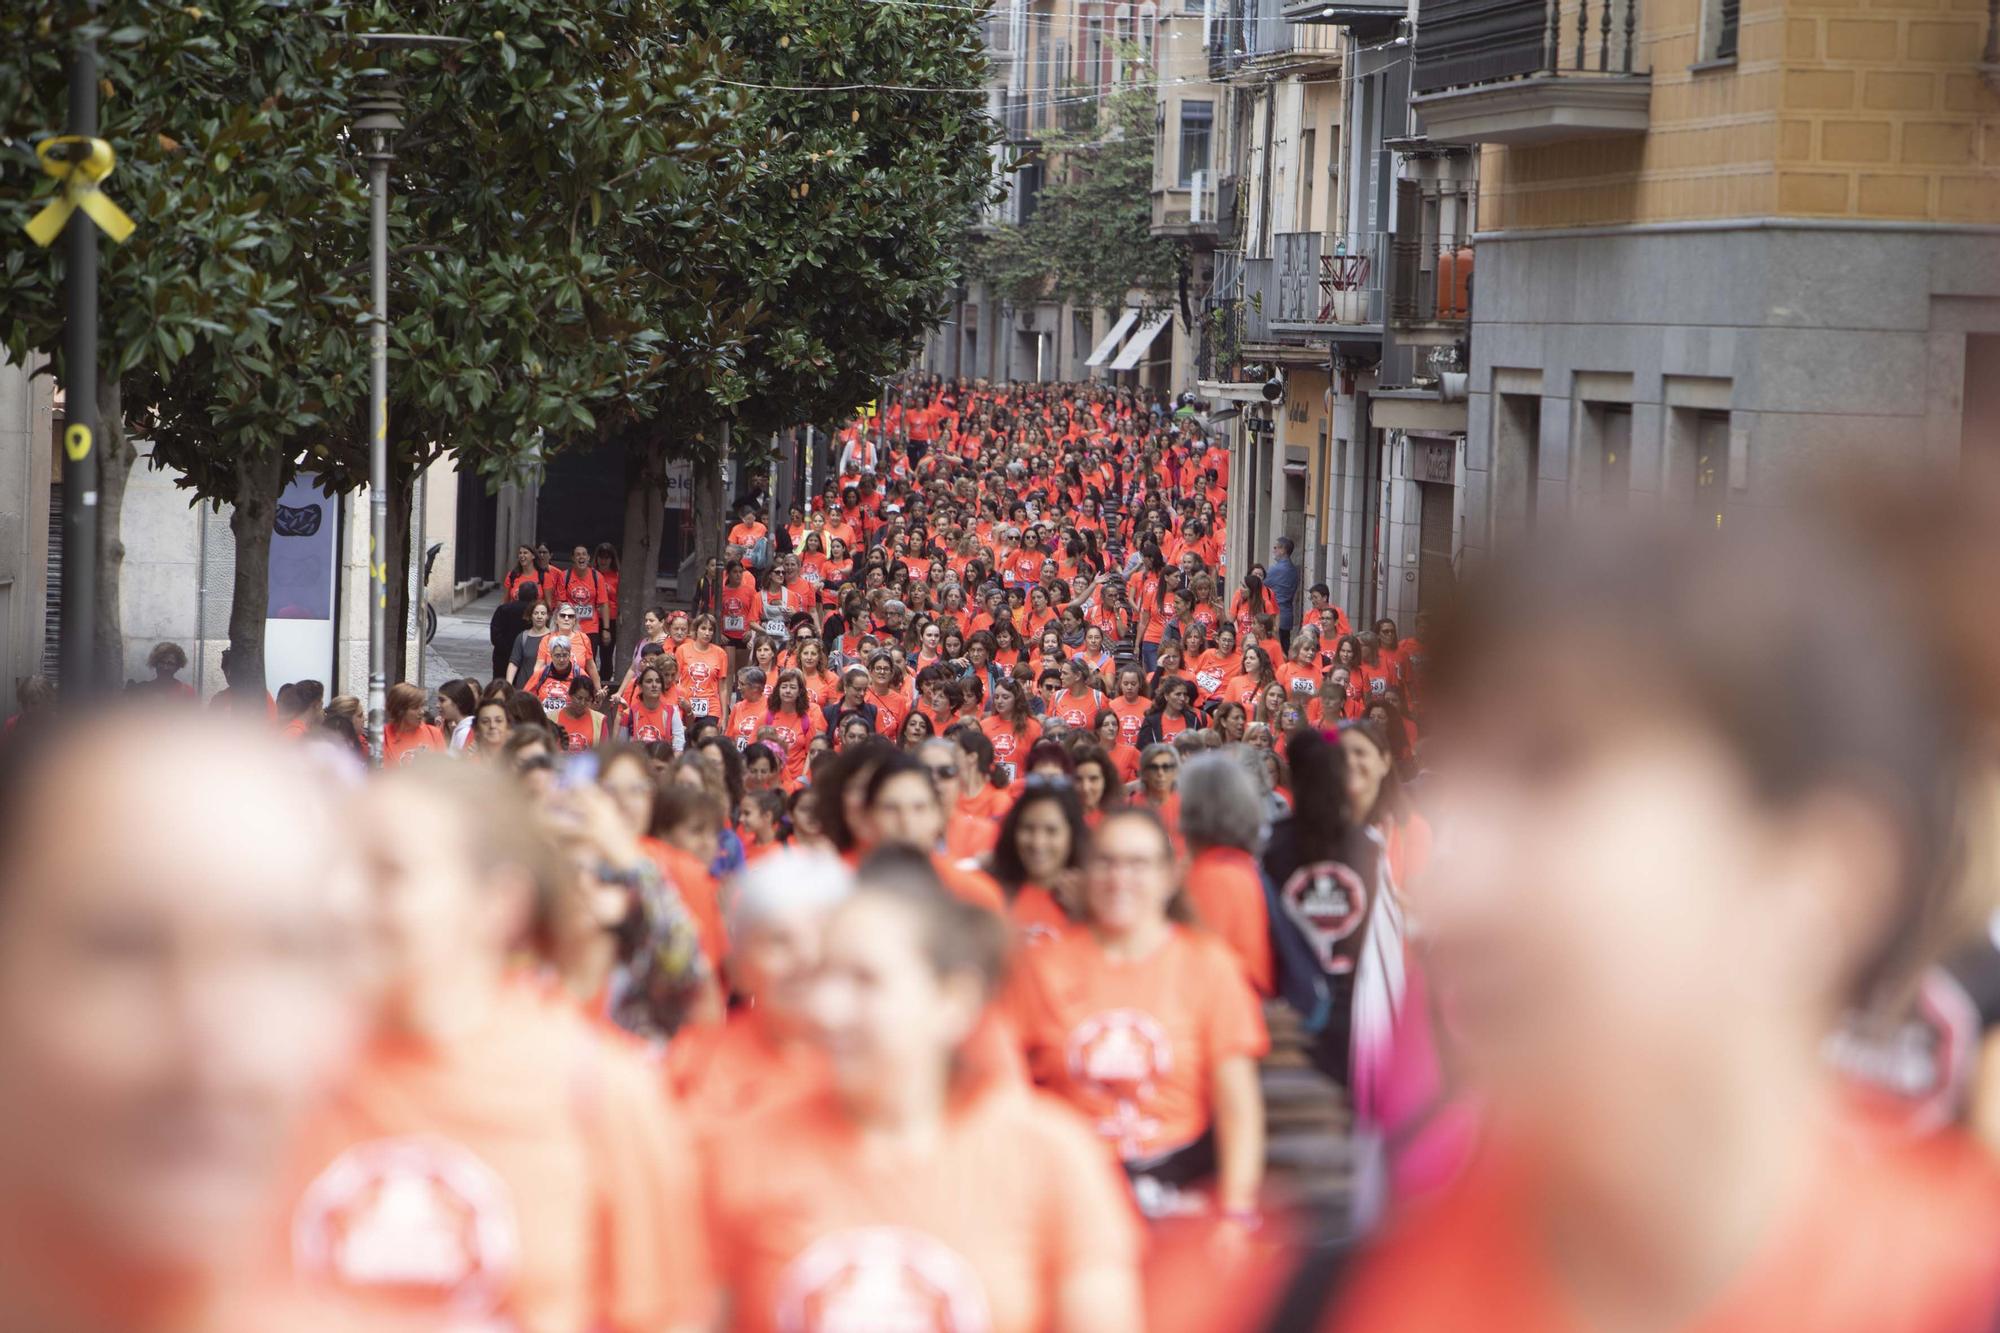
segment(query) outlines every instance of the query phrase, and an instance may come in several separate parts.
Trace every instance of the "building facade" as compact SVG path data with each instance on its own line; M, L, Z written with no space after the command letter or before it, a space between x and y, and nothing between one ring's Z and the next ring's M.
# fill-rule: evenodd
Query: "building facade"
M1532 531L1539 516L1584 506L1667 505L1710 525L1784 503L1804 479L1845 464L1876 468L1992 466L2000 432L2000 113L1991 7L1924 0L1572 0L1475 7L1462 0L1420 0L1413 69L1413 106L1432 136L1480 145L1479 279L1473 311L1466 464L1465 552L1472 558Z

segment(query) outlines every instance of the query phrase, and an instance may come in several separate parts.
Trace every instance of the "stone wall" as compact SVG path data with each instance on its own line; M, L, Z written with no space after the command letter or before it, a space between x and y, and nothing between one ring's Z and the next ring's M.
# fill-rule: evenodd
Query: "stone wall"
M1967 333L2000 333L2000 234L1915 227L1779 225L1490 238L1481 242L1467 449L1467 551L1474 558L1522 527L1529 489L1541 515L1599 504L1608 488L1602 453L1607 430L1630 431L1620 503L1697 507L1698 499L1732 515L1783 504L1801 483L1839 466L1894 469L1957 465ZM1529 401L1540 404L1536 448L1516 437Z

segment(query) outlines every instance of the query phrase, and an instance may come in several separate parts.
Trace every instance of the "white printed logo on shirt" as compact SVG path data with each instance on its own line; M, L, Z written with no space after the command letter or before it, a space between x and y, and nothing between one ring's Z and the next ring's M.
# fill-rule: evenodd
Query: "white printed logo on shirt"
M416 1137L377 1140L354 1145L334 1159L304 1193L295 1213L292 1232L294 1263L302 1273L348 1287L419 1299L460 1320L484 1317L498 1308L518 1271L520 1242L514 1207L504 1180L470 1151L448 1140Z
M991 1327L990 1312L980 1280L965 1258L933 1237L912 1230L884 1226L836 1232L813 1242L781 1275L775 1295L775 1324L782 1333L986 1333Z

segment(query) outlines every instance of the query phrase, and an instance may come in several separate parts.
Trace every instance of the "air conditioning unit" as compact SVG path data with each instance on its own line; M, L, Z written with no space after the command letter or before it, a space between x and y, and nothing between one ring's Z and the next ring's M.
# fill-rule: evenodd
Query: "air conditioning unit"
M1190 208L1190 222L1196 224L1215 222L1212 202L1209 197L1211 174L1208 169L1198 169L1192 173Z

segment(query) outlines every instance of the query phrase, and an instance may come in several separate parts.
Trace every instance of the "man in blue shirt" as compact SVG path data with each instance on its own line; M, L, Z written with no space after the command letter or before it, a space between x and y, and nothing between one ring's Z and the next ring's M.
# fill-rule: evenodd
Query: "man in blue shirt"
M1281 645L1288 651L1295 623L1296 606L1301 580L1299 568L1291 559L1295 543L1287 536L1279 536L1273 541L1272 558L1265 572L1264 583L1274 598L1278 609L1278 637Z

